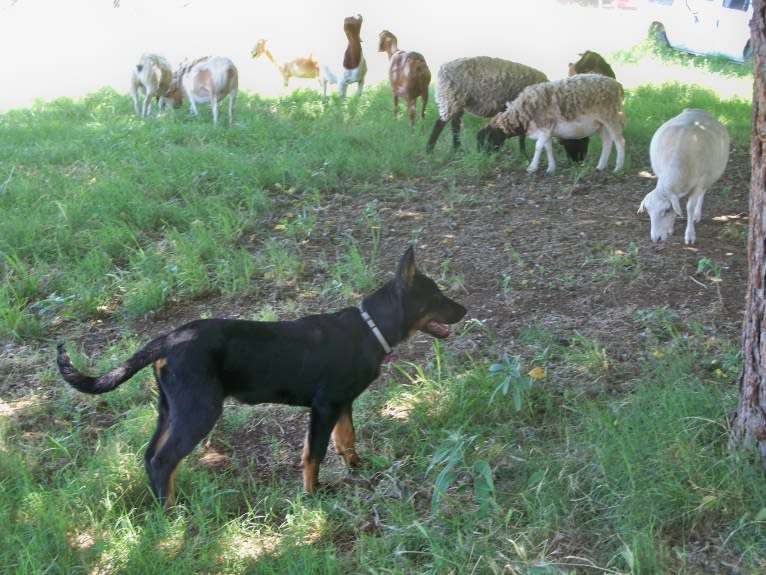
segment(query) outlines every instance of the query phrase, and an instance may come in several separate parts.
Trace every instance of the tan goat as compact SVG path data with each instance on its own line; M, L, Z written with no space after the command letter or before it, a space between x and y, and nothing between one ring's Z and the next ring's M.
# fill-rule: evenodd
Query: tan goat
M131 77L130 92L133 101L135 113L142 118L151 114L152 101L156 99L158 103L158 112L162 107L163 102L161 99L167 92L171 84L173 73L170 63L163 57L157 54L144 53L132 71ZM143 95L143 102L139 103L139 93Z
M198 115L197 104L202 103L210 103L213 119L213 124L217 124L218 116L218 103L229 95L228 110L229 125L232 124L234 106L238 91L238 70L231 60L225 57L214 57L208 56L191 61L187 60L181 65L174 75L172 85L166 97L176 108L180 106L184 97L190 101L190 112L194 115Z
M272 53L266 46L266 40L262 38L257 41L251 52L252 59L264 56L276 67L283 79L283 86L287 89L290 77L309 79L317 78L324 96L326 96L328 84L337 84L337 78L333 72L325 65L321 65L311 54L280 63L277 62Z

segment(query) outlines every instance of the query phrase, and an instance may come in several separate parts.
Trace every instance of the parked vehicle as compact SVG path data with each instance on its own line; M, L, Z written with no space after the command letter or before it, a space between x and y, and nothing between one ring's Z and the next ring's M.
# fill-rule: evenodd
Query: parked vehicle
M751 0L679 0L658 2L654 0L656 17L650 27L650 34L675 49L699 55L712 56L721 56L737 62L743 62L752 56L750 25L753 9Z

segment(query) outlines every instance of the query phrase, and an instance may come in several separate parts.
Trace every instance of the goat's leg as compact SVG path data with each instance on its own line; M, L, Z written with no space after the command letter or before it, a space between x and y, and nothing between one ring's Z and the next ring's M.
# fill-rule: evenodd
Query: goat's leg
M230 93L229 98L228 108L229 126L231 126L233 122L233 109L237 96L237 90L235 89Z
M216 92L211 92L210 103L212 111L213 121L213 125L217 125L218 117L218 100Z
M398 113L398 96L396 92L392 91L393 113L393 117L397 119Z
M416 104L417 104L415 100L411 100L407 102L408 117L411 126L414 127L415 123L416 109Z
M198 115L198 109L197 109L194 97L192 94L188 94L189 98L190 108L190 114L194 115L194 116Z

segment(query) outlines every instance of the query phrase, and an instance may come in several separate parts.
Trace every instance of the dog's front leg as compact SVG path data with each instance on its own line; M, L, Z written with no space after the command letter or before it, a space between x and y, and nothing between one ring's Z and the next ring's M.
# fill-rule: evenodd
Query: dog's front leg
M303 489L308 493L315 493L319 484L319 466L327 452L327 446L330 442L330 433L335 425L339 415L337 410L324 407L319 408L315 406L311 408L311 415L309 423L309 429L303 444L303 454L301 461L303 468Z
M333 429L332 436L337 451L344 461L346 465L353 467L358 466L361 460L355 450L355 434L351 412L351 404L343 408Z

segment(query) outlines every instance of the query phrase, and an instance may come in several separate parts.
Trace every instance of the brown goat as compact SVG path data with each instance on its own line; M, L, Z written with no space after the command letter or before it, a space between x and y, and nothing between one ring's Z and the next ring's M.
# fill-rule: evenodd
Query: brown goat
M394 118L398 116L398 100L400 96L404 98L407 108L410 124L414 126L417 98L420 97L422 103L421 118L425 118L425 111L428 101L431 73L424 57L417 52L399 50L397 44L397 37L388 30L383 30L379 36L379 52L387 52L389 59L389 78L392 90Z

